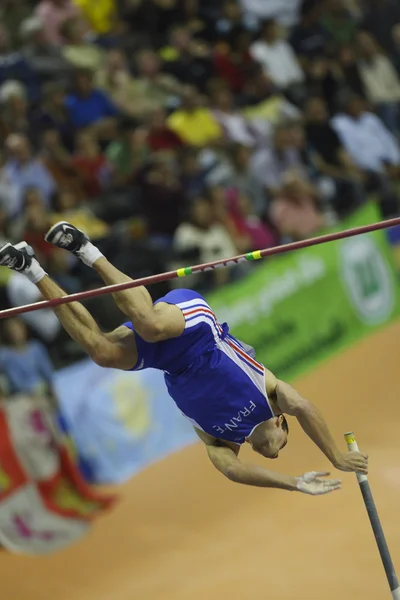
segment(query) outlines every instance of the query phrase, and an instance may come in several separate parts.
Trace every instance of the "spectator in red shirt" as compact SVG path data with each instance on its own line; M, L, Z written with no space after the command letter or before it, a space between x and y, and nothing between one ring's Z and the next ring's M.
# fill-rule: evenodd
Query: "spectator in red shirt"
M155 109L149 117L149 126L148 143L153 151L161 151L176 150L182 147L184 144L181 138L166 125L166 113L164 109Z
M245 85L248 73L255 64L251 56L250 49L252 41L252 36L250 32L244 29L238 29L232 34L230 43L222 43L218 45L214 55L213 63L215 74L225 81L234 93L240 93L243 89Z
M77 135L77 152L72 160L72 164L80 178L82 187L87 197L98 197L106 186L110 175L110 168L106 157L101 153L101 149L97 140L89 132L82 132Z

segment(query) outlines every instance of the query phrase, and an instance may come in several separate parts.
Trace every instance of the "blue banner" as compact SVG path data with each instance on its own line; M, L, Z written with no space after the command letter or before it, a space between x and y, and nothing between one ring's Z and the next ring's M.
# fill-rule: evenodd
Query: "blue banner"
M134 373L103 369L87 360L57 372L56 387L63 416L79 450L80 457L87 466L86 472L93 483L120 483L126 480L150 464L195 441L196 437L192 427L179 412L166 390L162 373L151 369Z

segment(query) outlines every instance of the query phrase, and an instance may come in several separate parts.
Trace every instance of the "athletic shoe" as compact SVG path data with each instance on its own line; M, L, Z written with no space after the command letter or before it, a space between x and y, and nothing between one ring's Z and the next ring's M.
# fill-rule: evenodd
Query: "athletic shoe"
M32 262L35 258L34 249L25 242L21 242L14 245L7 243L0 248L0 266L4 266L8 268L22 273L31 267Z
M89 239L85 234L74 226L67 222L62 221L57 223L49 229L45 236L46 241L77 256L78 256L81 249L88 243Z

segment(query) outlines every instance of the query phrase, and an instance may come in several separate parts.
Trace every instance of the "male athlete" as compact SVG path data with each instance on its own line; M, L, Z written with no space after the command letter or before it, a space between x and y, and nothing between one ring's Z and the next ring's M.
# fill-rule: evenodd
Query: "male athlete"
M303 398L289 385L279 380L255 359L254 349L233 338L226 323L220 324L204 298L194 291L186 289L172 291L153 305L150 294L143 286L115 293L113 300L130 321L110 333L103 333L87 310L77 302L61 305L55 311L64 328L75 341L83 347L95 363L103 367L134 371L147 368L163 370L169 394L180 410L191 422L207 449L209 457L216 468L232 481L253 486L278 488L315 495L325 494L341 488L341 481L323 479L328 473L309 472L299 477L277 474L261 467L242 463L238 457L240 446L247 441L254 451L267 458L277 458L280 450L287 444L288 424L282 413L295 416L305 432L338 470L368 473L368 456L357 452L343 454L339 451L321 414L315 406ZM44 237L47 241L74 254L87 265L95 269L107 286L132 280L111 265L85 234L69 223L61 222L53 226ZM25 274L47 300L64 296L65 292L49 278L36 259L31 247L22 242L16 245L6 244L0 250L0 264Z

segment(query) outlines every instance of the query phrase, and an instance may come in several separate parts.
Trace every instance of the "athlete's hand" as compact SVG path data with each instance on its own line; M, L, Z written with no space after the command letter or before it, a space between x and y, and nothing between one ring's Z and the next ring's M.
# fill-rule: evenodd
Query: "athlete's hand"
M356 472L364 474L368 474L368 455L357 451L353 451L342 455L338 461L336 461L334 465L338 470L350 472Z
M331 474L328 472L316 472L309 472L297 478L296 489L301 492L312 495L323 495L341 488L341 480L334 480L320 479Z

